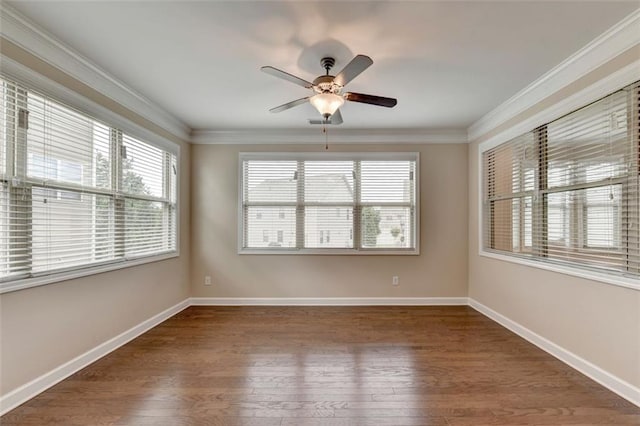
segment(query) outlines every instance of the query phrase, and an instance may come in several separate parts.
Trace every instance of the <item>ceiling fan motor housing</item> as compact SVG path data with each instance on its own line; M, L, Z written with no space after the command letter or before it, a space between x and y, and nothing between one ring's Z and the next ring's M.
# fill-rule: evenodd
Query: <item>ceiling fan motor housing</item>
M323 75L316 78L313 82L313 90L317 93L326 93L339 94L342 89L342 86L334 82L335 77L331 75Z

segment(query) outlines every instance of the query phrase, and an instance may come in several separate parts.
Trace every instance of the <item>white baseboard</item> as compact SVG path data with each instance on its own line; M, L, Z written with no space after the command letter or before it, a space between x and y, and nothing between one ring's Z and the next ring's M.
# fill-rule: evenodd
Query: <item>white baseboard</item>
M192 297L190 301L192 306L451 306L468 305L468 297L420 297L416 298L406 297L394 297L390 298L366 297L357 298L343 297L313 298L246 298L224 297Z
M120 347L186 308L190 306L189 299L185 300L148 319L126 331L39 377L0 397L0 416L6 413L61 381L90 364L94 362Z
M493 320L573 368L605 387L634 404L640 407L640 388L633 385L619 378L560 346L541 336L516 322L469 297L469 306Z

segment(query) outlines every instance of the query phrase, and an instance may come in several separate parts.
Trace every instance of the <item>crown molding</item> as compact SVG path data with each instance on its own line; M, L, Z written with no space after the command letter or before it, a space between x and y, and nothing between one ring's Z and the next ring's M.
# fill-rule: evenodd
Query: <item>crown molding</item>
M463 129L432 130L426 129L340 129L330 128L328 135L328 144L416 144L467 143L467 132ZM263 129L241 130L194 130L191 134L191 142L195 144L316 144L325 143L325 136L318 127L308 129Z
M636 45L640 44L640 8L639 8L555 67L475 122L468 128L468 140L473 141L526 110L571 83Z
M633 83L640 78L640 59L639 59L622 68L589 86L571 95L495 135L482 142L479 146L480 152L483 152L534 129L542 125L550 122L570 112L578 109L614 92L621 88Z
M136 91L94 64L89 60L42 29L5 3L0 2L0 35L40 59L62 71L150 121L183 140L189 140L190 128L180 120Z

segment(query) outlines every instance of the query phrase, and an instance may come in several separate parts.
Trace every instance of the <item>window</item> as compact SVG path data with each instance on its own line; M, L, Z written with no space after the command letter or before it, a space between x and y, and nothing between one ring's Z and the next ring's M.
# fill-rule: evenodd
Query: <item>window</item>
M484 249L537 260L602 271L636 278L640 277L639 208L640 191L638 186L640 145L640 138L637 125L639 116L640 83L635 83L592 104L501 145L483 152L484 216Z
M328 253L417 253L417 153L411 153L316 154L290 153L246 153L240 155L241 191L240 251L255 253L265 252ZM277 243L264 237L268 231L277 235Z
M176 252L176 190L177 160L175 154L156 147L7 79L0 79L0 231L0 288L10 288L9 282L93 266L124 262L145 256Z

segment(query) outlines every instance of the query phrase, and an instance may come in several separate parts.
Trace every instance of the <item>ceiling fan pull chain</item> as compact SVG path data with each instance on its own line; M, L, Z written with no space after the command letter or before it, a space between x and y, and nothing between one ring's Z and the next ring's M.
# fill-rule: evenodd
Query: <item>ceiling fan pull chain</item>
M325 150L328 150L328 133L327 129L326 124L323 124L322 130L325 135Z

